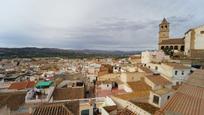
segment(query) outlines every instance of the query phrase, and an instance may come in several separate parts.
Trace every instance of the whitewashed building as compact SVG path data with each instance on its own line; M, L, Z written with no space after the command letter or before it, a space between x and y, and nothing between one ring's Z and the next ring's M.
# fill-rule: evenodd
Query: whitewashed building
M167 79L173 83L173 85L179 84L184 80L186 80L191 72L191 68L187 66L177 63L163 63L162 62L160 71L161 75L162 75Z

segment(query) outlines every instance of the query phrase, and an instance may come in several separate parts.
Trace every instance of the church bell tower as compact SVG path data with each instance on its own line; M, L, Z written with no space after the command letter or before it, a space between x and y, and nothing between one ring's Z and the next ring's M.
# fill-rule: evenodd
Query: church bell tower
M168 40L169 38L169 23L164 17L163 21L159 24L159 43L160 43L164 40Z

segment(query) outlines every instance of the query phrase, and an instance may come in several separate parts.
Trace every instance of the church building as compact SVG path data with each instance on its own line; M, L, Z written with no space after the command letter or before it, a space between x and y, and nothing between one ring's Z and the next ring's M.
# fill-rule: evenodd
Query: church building
M184 45L184 38L170 38L169 34L170 30L170 23L164 18L162 22L160 23L159 28L159 50L162 50L166 48L169 48L173 50L177 50L183 52L185 48Z
M174 51L176 51L183 52L181 53L190 59L200 59L204 60L204 25L194 28L189 29L184 35L184 37L180 38L171 38L169 34L170 30L170 23L164 18L160 24L159 25L159 43L158 41L159 50L169 49L169 48L173 50Z

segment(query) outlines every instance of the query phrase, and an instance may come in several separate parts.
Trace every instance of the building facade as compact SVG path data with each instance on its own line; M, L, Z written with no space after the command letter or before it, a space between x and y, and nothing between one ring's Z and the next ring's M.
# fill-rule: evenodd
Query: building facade
M184 46L184 38L170 38L170 34L169 36L170 30L170 23L164 18L162 22L159 25L159 40L158 44L159 46L159 50L169 49L181 51L183 52L185 47Z
M187 57L198 58L204 58L204 44L203 46L204 40L204 25L196 28L191 29L185 33L185 55L189 56Z

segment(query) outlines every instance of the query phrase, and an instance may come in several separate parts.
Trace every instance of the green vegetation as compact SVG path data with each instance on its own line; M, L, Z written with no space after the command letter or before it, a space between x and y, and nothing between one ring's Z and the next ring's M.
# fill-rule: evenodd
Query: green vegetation
M172 51L174 50L168 47L165 47L163 50L166 55L174 56L173 55L174 52Z

